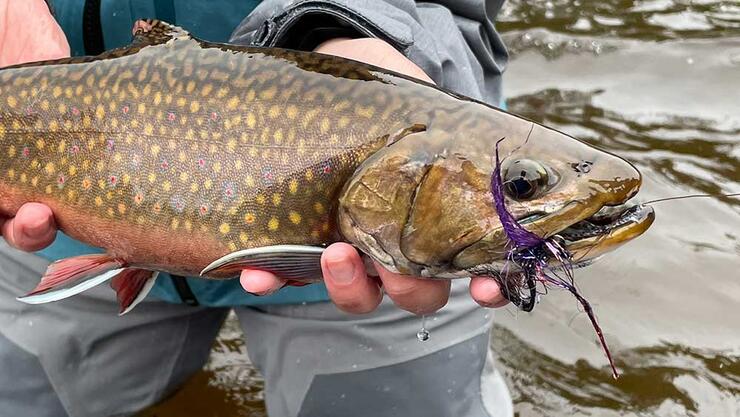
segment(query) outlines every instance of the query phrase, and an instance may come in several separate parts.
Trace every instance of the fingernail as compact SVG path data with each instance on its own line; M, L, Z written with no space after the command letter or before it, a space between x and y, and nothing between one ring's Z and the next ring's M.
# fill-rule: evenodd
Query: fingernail
M47 231L48 227L48 222L44 219L34 219L33 221L23 224L21 231L24 236L28 238L36 238L43 234Z
M352 282L354 278L354 274L355 268L353 263L344 261L345 262L335 262L337 263L328 262L327 266L332 278L334 282L341 284L348 284Z

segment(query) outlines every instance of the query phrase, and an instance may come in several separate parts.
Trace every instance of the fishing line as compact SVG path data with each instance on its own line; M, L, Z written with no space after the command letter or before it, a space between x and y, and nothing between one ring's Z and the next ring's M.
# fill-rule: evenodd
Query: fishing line
M690 195L669 197L656 199L641 203L642 205L650 204L667 201L684 199L693 198L712 198L731 197L735 197L740 196L740 193L731 193L727 194L694 194Z

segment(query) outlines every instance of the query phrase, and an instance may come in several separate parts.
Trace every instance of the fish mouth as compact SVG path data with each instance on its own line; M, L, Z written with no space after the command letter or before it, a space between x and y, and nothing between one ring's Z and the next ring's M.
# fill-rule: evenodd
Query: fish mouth
M557 233L554 238L560 240L571 255L573 262L577 264L586 262L614 249L644 233L650 226L654 220L655 214L652 207L627 202L616 206L605 206L591 216L575 223Z

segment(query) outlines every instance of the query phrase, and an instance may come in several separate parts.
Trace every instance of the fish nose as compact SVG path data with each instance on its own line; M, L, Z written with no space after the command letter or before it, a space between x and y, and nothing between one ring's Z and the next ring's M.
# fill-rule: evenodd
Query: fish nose
M599 167L592 178L590 182L597 184L603 194L605 204L610 205L617 205L625 202L637 194L640 188L642 181L642 176L638 169L628 161L620 157L614 156L617 160Z

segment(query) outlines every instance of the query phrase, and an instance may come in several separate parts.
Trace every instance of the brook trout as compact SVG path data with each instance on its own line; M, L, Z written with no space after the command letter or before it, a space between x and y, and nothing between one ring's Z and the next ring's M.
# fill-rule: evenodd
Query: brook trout
M77 240L106 249L107 253L66 259L52 264L36 289L22 301L37 303L58 300L110 280L125 313L147 294L158 271L214 279L232 279L245 267L267 270L294 281L309 282L321 279L319 259L324 246L337 241L349 242L390 271L444 280L484 273L496 278L506 259L509 242L491 198L495 143L501 138L502 170L508 211L527 229L541 237L558 236L577 262L585 262L645 232L654 218L650 208L623 205L640 189L640 173L626 161L549 128L414 79L355 61L312 53L211 43L198 40L183 30L160 21L138 21L132 45L93 57L73 58L8 67L0 71L0 214L13 215L24 202L39 202L50 206L60 229Z

